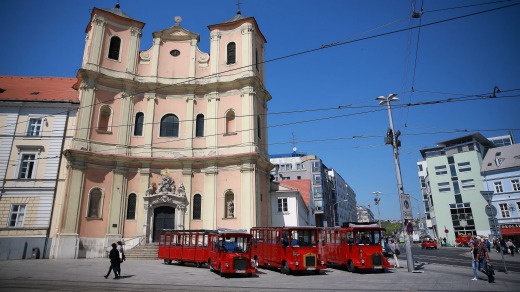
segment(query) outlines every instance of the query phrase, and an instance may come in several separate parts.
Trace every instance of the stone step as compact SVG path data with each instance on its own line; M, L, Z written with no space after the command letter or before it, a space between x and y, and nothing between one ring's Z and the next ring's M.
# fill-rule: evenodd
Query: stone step
M125 257L131 259L157 259L158 251L158 245L156 244L146 244L144 245L138 246L131 249L127 251L125 251Z

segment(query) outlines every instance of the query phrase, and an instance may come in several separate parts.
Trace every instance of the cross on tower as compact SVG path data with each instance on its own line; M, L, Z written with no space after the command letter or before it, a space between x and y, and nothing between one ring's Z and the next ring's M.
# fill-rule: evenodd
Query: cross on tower
M237 7L237 14L240 14L240 4L244 4L241 2L239 1L241 0L237 0L237 5L236 3Z

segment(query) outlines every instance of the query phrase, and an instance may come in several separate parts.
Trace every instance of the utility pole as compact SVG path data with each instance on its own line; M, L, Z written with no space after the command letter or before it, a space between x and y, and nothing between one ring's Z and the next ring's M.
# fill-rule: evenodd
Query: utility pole
M411 247L410 237L407 232L406 227L407 224L404 212L403 204L404 198L404 192L401 174L399 159L399 154L398 150L401 145L401 143L398 138L401 134L399 130L396 134L394 131L393 121L390 102L394 101L398 101L397 94L389 94L388 97L381 96L375 99L380 101L379 104L381 105L386 104L389 118L389 123L390 127L387 132L387 136L385 138L385 144L391 144L393 148L394 161L396 172L398 193L400 205L402 225L402 231L405 236L405 247L407 260L408 272L413 272L415 269L413 257Z

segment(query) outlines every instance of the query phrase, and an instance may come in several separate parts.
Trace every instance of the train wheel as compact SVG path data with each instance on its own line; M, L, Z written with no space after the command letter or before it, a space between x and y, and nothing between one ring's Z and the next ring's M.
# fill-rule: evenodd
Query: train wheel
M197 262L196 265L197 268L201 268L202 264L203 263Z
M172 261L170 260L164 259L164 264L171 264Z
M350 272L355 272L356 269L353 263L353 261L349 260L349 262L347 264L347 270Z

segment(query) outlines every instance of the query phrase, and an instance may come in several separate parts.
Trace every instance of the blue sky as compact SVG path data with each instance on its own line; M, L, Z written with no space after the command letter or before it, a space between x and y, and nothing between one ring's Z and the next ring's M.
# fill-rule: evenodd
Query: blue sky
M520 52L520 5L465 17L464 16L496 8L520 3L520 1L472 1L355 1L333 0L314 1L302 0L241 0L242 15L255 17L268 42L266 48L266 86L273 98L268 104L269 144L270 154L290 153L294 142L299 151L318 155L328 167L336 169L357 193L358 203L365 205L370 203L375 214L372 191L381 191L381 219L399 219L400 215L392 150L383 140L389 125L386 107L377 105L376 97L396 92L401 100L392 104L395 129L402 131L401 166L405 192L420 200L416 161L421 160L420 149L434 146L438 142L477 132L489 137L507 134L512 129L516 139L520 140ZM117 0L47 1L26 0L22 1L2 1L0 12L0 75L74 77L81 64L86 30L92 7L113 8ZM121 0L121 9L130 16L145 23L140 50L146 50L152 46L152 32L171 27L177 14L183 18L181 26L202 36L199 46L202 51L209 52L209 32L206 26L223 22L233 17L237 11L236 0L160 1L141 1ZM468 94L471 99L457 102L423 104L450 98L457 100ZM425 12L420 19L410 17L413 5L419 12L421 4ZM488 98L496 85L502 90L494 99ZM304 53L334 43L339 45ZM422 24L427 26L409 30ZM405 106L410 103L421 105Z

